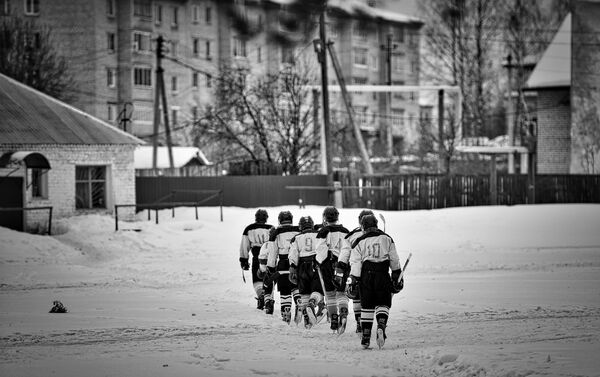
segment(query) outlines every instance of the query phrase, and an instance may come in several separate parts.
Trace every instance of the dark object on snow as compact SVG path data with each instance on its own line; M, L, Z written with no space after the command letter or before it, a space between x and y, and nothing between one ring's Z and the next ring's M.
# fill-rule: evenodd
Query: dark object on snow
M65 313L68 311L60 301L53 301L53 306L49 312L50 313Z

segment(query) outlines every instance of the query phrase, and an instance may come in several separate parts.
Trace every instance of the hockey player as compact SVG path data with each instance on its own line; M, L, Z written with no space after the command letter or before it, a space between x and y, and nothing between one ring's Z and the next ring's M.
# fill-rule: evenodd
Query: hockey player
M317 231L313 229L314 224L311 216L304 216L299 221L299 226L301 233L295 236L291 239L289 252L290 270L289 278L292 283L297 284L300 296L300 306L298 307L301 311L305 327L310 328L317 323L317 319L315 311L317 306L323 299L323 294L317 273L314 269L316 250L316 241ZM299 322L300 315L295 321Z
M350 297L356 297L356 292L360 290L361 304L362 344L364 348L368 348L370 344L371 333L374 317L377 322L377 343L379 348L383 347L386 337L385 331L389 315L389 309L391 305L392 293L397 293L401 291L404 284L403 279L398 282L401 272L401 267L398 255L393 241L391 237L377 228L377 218L373 215L367 215L362 218L361 224L364 234L353 242L350 262L351 270L347 288L347 292ZM392 270L391 279L389 272L390 268Z
M335 207L329 206L324 209L323 216L323 226L319 231L317 235L316 261L321 272L324 284L327 307L331 324L331 329L340 333L344 331L348 313L348 298L342 289L340 292L334 285L333 281L334 273L334 266L336 265L341 248L343 238L348 234L348 230L338 223L339 217L339 212ZM343 327L338 326L341 322Z
M259 264L259 269L257 272L257 276L261 281L264 294L264 309L266 314L272 315L274 311L274 298L272 293L274 282L267 268L268 257L275 245L271 238L275 237L276 228L270 227L267 241L261 246L258 258Z
M290 245L290 240L299 233L299 227L292 225L293 217L290 211L281 211L278 217L279 224L270 240L274 243L269 249L267 264L268 275L277 285L280 296L281 311L282 319L289 324L291 321L292 295L293 295L295 304L299 306L300 296L296 285L289 281L289 261L288 256Z
M249 257L249 253L252 252L252 262L251 269L253 286L257 296L257 309L262 310L264 307L264 297L263 284L262 280L257 273L259 269L259 254L261 246L268 240L269 229L273 226L266 223L268 218L268 214L266 210L262 209L258 209L255 214L255 222L249 225L244 229L241 241L239 254L240 254L239 260L242 270L250 270Z
M351 249L351 244L363 234L360 224L363 217L367 215L373 215L372 210L364 210L359 213L358 220L359 226L348 233L342 242L342 246L335 270L334 280L334 284L338 290L345 291L345 287L347 279L350 273L350 262L349 264ZM358 334L362 334L361 320L361 310L360 295L357 297L353 298L353 311L356 322L356 328L355 332Z

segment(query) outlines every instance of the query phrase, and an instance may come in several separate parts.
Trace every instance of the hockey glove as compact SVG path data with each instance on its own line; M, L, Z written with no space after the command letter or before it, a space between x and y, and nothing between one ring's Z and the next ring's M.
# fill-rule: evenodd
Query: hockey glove
M401 274L401 269L396 270L392 271L391 277L392 281L392 293L398 293L402 290L404 285L404 282L403 277L399 282L398 280Z
M347 297L351 299L355 299L358 297L359 287L359 278L352 275L350 275L347 280L346 285L346 293Z
M392 293L396 294L397 293L398 293L403 289L404 285L404 280L403 278L398 282L399 281L394 281L392 287Z
M342 289L343 288L344 280L344 270L338 267L336 267L334 272L333 283L334 287L338 290Z
M250 266L247 258L240 257L239 259L241 268L244 270L249 270Z
M291 265L289 269L289 281L293 284L297 284L297 270L296 266L292 265Z

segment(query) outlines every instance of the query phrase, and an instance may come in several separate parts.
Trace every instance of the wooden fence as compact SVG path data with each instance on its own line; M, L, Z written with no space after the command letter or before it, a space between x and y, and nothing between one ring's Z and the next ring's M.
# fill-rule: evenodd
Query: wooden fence
M284 187L289 186L326 186L326 175L304 175L302 176L226 176L204 177L136 177L136 203L146 205L155 203L168 196L170 201L185 202L198 202L204 198L198 190L222 190L223 194L222 201L222 206L235 206L251 208L263 206L276 206L298 204L298 200L301 196L306 205L327 205L329 201L329 194L327 190L312 190L301 193L297 190L290 190ZM205 206L219 206L219 198L215 198L202 204Z
M349 207L365 207L386 210L398 210L431 209L462 206L473 206L490 205L489 175L456 175L448 177L443 175L400 175L357 177L341 176L343 186L360 185L365 188L361 190L344 190L344 204ZM511 205L535 203L600 203L600 176L580 175L537 175L535 182L535 201L528 197L528 184L526 175L517 175L499 174L497 180L497 205ZM386 190L369 190L370 186L377 187L387 187Z
M326 175L303 175L301 176L230 176L208 177L136 177L137 203L147 205L169 196L169 201L180 202L199 202L204 199L200 190L223 190L222 202L223 206L235 206L251 208L266 206L296 205L301 197L306 205L328 205L330 199L328 190L289 190L286 186L326 186ZM345 188L360 186L360 188L342 190L344 207L369 208L384 210L408 210L445 208L449 207L490 205L489 175L456 175L448 177L441 175L410 175L354 176L347 174L341 174L337 177ZM600 176L582 175L536 175L535 203L600 203ZM497 180L497 205L527 204L532 202L528 196L528 184L526 175L517 175L499 174ZM204 206L216 206L220 205L218 197L203 203Z

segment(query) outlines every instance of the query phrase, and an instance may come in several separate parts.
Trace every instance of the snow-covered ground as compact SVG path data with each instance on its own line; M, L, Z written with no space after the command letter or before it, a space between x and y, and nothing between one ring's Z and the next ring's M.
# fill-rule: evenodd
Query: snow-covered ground
M600 205L541 205L504 207L479 207L407 212L376 212L385 215L387 232L394 238L402 260L414 253L405 275L405 290L394 297L385 348L362 350L351 319L348 332L339 337L331 334L325 323L309 331L281 321L277 305L274 317L256 310L249 273L244 285L237 257L242 228L253 220L255 209L224 208L224 222L219 221L219 208L202 208L196 221L193 209L178 208L173 219L170 210L161 211L158 225L141 214L138 222L120 222L121 231L114 232L114 219L104 215L84 215L58 221L55 229L62 234L51 237L23 234L0 227L0 376L140 376L241 376L246 375L321 376L600 376ZM323 207L268 207L272 223L280 210L290 209L297 220L303 214L319 220ZM359 209L341 209L341 222L349 228L356 227ZM49 314L53 299L62 301L69 313Z

